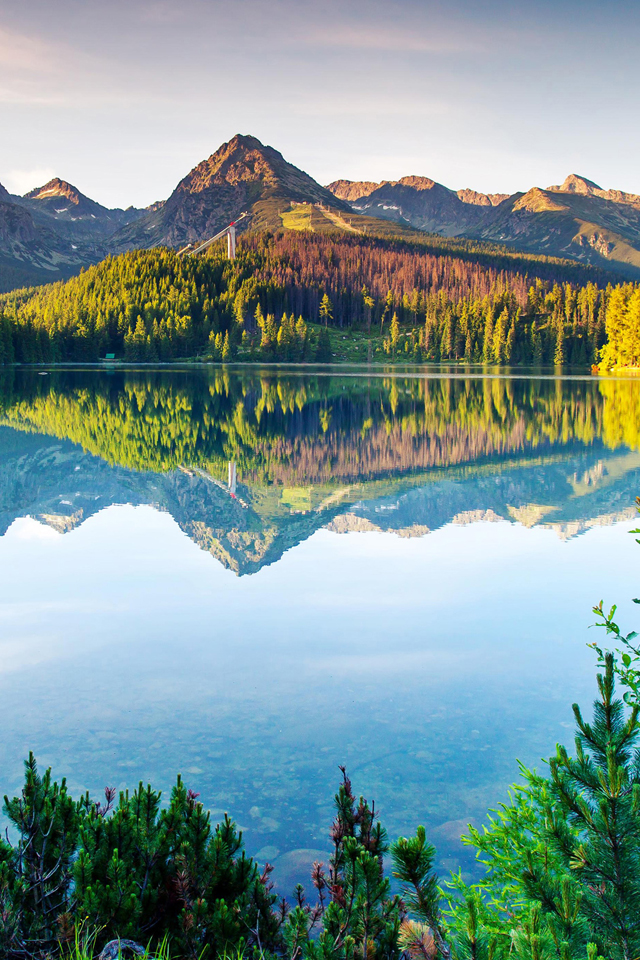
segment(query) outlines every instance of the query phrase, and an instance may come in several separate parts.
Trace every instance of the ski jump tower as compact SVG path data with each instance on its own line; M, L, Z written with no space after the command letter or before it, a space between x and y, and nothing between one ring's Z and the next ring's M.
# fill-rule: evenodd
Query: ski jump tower
M248 212L243 212L237 219L229 224L215 235L192 249L193 244L188 245L179 251L178 255L186 254L192 256L202 252L209 248L212 244L226 235L227 239L227 246L228 258L232 260L235 259L236 251L236 225L243 219L248 216Z

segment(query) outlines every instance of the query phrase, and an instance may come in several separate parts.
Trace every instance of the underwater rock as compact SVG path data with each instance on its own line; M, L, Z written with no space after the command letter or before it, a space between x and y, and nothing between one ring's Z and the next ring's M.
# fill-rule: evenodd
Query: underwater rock
M308 896L313 898L314 890L310 876L313 863L317 861L328 863L330 851L311 848L299 848L282 854L276 862L272 876L278 890L289 895L297 883L302 883Z
M447 843L458 842L463 834L467 835L469 831L469 824L476 827L480 824L476 818L470 817L469 818L447 821L429 831L429 839L437 846L439 841Z
M255 858L258 862L263 863L267 861L271 862L277 858L279 854L279 848L273 845L266 845L256 852Z

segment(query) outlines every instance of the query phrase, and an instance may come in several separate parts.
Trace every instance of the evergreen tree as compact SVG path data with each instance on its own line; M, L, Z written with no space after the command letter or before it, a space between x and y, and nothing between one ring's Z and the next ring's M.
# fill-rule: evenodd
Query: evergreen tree
M554 356L554 365L559 366L563 365L565 362L565 351L564 326L561 320L557 321L556 340Z
M326 327L333 318L333 307L330 299L326 291L321 300L319 311L320 321L323 322Z
M398 313L394 312L391 323L390 334L391 351L394 355L397 353L400 337L400 327L397 314Z
M322 328L319 333L318 342L315 354L315 359L317 362L324 363L331 362L333 357L330 337L327 328Z

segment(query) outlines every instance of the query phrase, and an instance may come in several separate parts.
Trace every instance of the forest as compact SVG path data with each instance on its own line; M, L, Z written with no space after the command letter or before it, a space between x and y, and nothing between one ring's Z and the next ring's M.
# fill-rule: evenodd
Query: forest
M507 801L489 813L483 829L470 828L462 840L474 850L484 873L478 883L467 883L459 872L443 878L434 871L435 850L422 827L390 844L373 802L357 795L343 766L335 802L335 817L327 832L326 858L311 868L315 902L308 902L300 884L285 898L274 892L269 862L259 864L245 854L242 833L228 815L215 826L196 793L178 777L167 804L150 784L119 793L107 786L103 799L71 796L65 780L54 781L50 770L40 772L33 754L26 759L24 785L17 797L5 797L6 839L0 839L0 956L7 958L61 957L89 960L107 944L111 957L124 956L274 960L509 960L633 960L640 951L640 770L637 759L640 728L640 655L635 632L625 634L600 602L593 612L615 644L614 652L593 643L599 669L592 720L574 704L575 742L572 752L560 744L542 774L523 767Z
M636 365L640 356L640 286L630 283L612 285L602 272L565 261L475 250L472 246L309 234L283 231L250 234L240 239L236 261L230 261L215 247L206 256L181 258L168 248L134 252L107 259L66 282L14 291L0 296L0 363L95 362L109 356L131 362L160 362L191 358L220 361L328 362L343 359L342 349L355 342L362 348L348 358L381 363L455 361L486 364L569 365L587 367L600 362L605 344L604 367Z

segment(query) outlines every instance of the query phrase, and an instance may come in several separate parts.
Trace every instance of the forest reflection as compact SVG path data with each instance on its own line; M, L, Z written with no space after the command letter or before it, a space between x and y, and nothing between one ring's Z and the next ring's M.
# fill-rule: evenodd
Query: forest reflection
M192 539L238 573L255 571L324 525L337 531L373 529L420 535L452 520L501 518L526 524L555 523L563 537L632 511L640 472L640 385L637 381L503 376L336 376L213 368L192 371L88 370L8 370L0 380L2 529L27 513L65 532L110 503L147 503L169 512ZM54 451L50 438L67 443L63 457Z
M585 447L599 443L612 450L623 446L636 451L640 445L640 382L629 380L522 379L505 377L446 378L314 376L235 372L228 369L212 372L50 372L45 378L31 371L7 373L0 380L0 415L4 425L72 441L109 463L137 470L166 471L182 466L197 466L226 475L228 461L234 461L244 482L256 481L321 483L352 481L527 453L551 451L576 443Z

